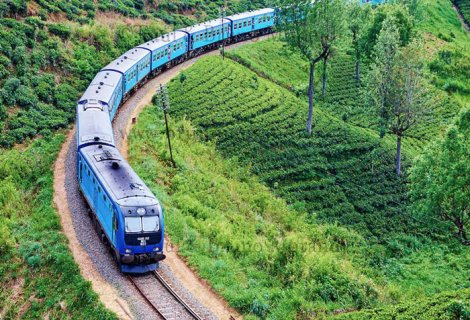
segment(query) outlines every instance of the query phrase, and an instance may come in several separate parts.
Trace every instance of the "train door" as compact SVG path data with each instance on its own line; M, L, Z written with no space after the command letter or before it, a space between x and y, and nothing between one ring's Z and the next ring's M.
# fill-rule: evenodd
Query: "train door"
M116 245L116 233L118 229L118 223L116 210L114 209L112 205L111 204L112 214L113 212L112 223L112 243Z
M252 18L251 21L251 29L254 30L255 30L255 18Z
M82 183L83 167L82 160L81 162L81 157L79 157L79 182L80 186Z

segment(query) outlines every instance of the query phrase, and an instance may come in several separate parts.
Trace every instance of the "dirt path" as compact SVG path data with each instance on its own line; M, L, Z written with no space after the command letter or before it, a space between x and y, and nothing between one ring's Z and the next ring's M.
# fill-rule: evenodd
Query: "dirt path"
M103 304L110 310L116 313L120 319L133 319L129 308L126 302L119 295L116 289L103 279L95 267L88 255L82 247L78 240L73 226L71 214L69 208L65 190L67 154L71 143L75 137L75 129L69 131L66 141L63 145L54 166L54 193L53 197L54 203L59 214L64 233L68 239L68 244L75 260L79 266L81 274L84 278L92 283L92 288L98 295Z
M65 164L71 159L70 151L75 138L75 128L69 132L54 166L54 202L60 217L64 232L68 239L70 248L84 278L92 283L93 290L98 294L100 299L105 306L117 314L120 319L133 319L133 313L126 300L122 298L122 294L102 276L94 264L87 251L83 248L82 243L78 240L76 228L68 201L66 184L69 179L75 178L66 168ZM113 123L113 128L117 146L124 157L128 158L128 136L132 126L132 118L137 118L144 107L150 103L157 87L161 84L165 84L204 56L219 54L216 50L192 59L170 69L148 82L132 97L121 107ZM173 276L208 309L219 319L228 319L232 317L242 320L242 316L233 309L202 279L191 269L187 266L185 262L177 253L177 247L172 245L167 237L166 247L171 249L166 251L167 259L163 262L170 269ZM228 46L227 49L232 49L239 46L268 38L274 35L270 35Z

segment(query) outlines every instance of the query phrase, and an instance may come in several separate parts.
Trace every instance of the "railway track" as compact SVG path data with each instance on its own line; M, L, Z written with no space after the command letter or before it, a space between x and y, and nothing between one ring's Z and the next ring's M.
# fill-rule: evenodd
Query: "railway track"
M191 319L202 320L203 318L186 302L178 294L170 283L166 281L161 272L157 270L145 276L128 276L129 280L142 297L155 312L158 316L165 320L180 319ZM167 292L164 295L162 291ZM169 299L170 296L173 299Z

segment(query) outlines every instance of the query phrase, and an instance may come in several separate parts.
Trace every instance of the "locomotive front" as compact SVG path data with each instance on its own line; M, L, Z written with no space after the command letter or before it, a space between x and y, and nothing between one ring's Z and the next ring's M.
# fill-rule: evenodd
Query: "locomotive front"
M164 239L164 230L163 211L161 206L155 198L141 197L134 197L129 199L125 199L120 205L122 216L123 225L121 229L121 245L119 249L121 268L122 272L142 272L146 270L152 270L156 269L158 262L166 258L163 253Z

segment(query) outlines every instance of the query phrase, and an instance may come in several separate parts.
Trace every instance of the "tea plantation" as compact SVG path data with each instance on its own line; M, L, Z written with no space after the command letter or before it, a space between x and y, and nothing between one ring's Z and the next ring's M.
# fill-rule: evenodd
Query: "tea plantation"
M402 181L393 175L393 145L390 140L381 141L372 130L361 128L345 123L323 110L317 108L314 115L315 123L312 139L305 134L306 103L287 90L273 84L234 62L217 58L208 58L197 64L186 73L187 79L182 85L179 81L173 81L170 88L174 116L186 115L200 130L207 140L216 140L218 148L226 155L237 157L243 164L252 166L252 172L258 175L274 192L301 210L308 210L312 222L317 219L329 221L338 220L353 226L368 237L384 239L384 234L397 231L401 228L414 228L413 222L404 212L405 194ZM183 92L193 97L187 100Z

